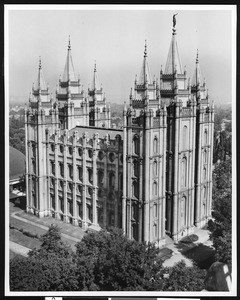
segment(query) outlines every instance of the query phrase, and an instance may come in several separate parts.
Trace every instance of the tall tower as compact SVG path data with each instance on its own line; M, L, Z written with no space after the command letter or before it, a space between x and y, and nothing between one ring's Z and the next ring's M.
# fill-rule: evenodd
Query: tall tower
M212 188L212 177L213 155L214 116L214 107L213 103L209 98L206 88L205 80L202 79L198 55L197 53L195 70L192 78L191 91L193 96L196 100L197 104L196 131L196 155L195 192L195 225L198 227L203 227L211 216Z
M167 143L166 152L167 156L166 175L166 194L167 198L166 205L166 231L174 240L178 240L183 236L193 232L194 226L194 185L195 163L196 107L196 103L195 99L191 97L191 89L188 83L186 69L183 70L177 43L176 32L176 19L172 29L172 37L164 73L160 71L160 92L162 101L167 107Z
M59 124L58 109L56 104L50 96L48 88L45 81L42 69L41 59L40 58L37 80L32 89L29 100L29 106L25 111L25 122L26 144L26 175L27 207L27 211L34 213L40 217L48 215L50 213L46 209L49 199L48 188L47 171L49 167L46 156L47 151L46 147L46 132L47 128L51 128L53 130L57 129Z
M60 124L62 129L73 129L76 125L89 126L89 105L86 98L84 96L84 92L80 83L80 79L76 77L71 51L70 37L69 36L68 50L64 69L63 76L59 78L59 84L56 91L56 98L58 103L59 109L60 114L59 115Z
M110 106L106 106L106 100L105 95L103 91L102 86L100 86L97 72L96 64L95 62L94 67L93 79L91 88L88 89L89 101L90 112L89 115L89 124L90 126L101 127L110 128L111 126L111 115Z
M130 95L130 108L124 111L124 145L123 154L125 164L123 168L123 228L129 238L133 238L141 242L143 241L156 243L158 246L164 244L165 232L165 173L166 133L166 107L160 107L160 101L159 90L156 80L152 81L147 59L147 47L145 44L144 58L139 80L135 79L134 90Z

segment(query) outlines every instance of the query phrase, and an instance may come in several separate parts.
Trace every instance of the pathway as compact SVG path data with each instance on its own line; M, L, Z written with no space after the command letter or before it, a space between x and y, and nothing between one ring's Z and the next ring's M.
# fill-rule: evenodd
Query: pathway
M29 255L27 255L30 250L31 252L31 249L23 246L14 242L10 241L9 242L9 249L13 251L13 252L21 255L26 257Z

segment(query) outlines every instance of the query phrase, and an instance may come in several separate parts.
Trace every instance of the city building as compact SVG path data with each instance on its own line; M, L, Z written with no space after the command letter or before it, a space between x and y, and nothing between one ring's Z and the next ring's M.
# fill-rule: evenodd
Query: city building
M38 79L32 90L25 114L26 148L26 159L27 211L41 217L50 216L83 228L99 229L114 226L122 228L126 235L139 241L153 242L160 246L165 244L166 234L176 241L205 225L211 215L214 108L207 91L205 82L202 78L197 54L195 70L191 82L182 66L177 45L175 22L174 21L168 56L165 69L160 71L160 79L151 78L147 56L147 44L145 48L142 67L140 75L135 81L131 91L129 107L125 104L123 115L123 128L111 127L111 113L98 79L96 64L94 68L92 85L85 96L80 80L76 77L72 58L70 41L63 75L60 79L55 98L51 96L44 79L41 61L39 62Z

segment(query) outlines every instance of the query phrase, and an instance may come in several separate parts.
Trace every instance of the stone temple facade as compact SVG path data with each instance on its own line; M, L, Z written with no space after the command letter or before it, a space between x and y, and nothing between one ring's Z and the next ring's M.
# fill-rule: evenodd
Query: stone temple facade
M45 82L40 60L37 80L32 90L25 114L26 152L27 211L41 217L50 216L83 228L96 230L113 226L122 228L127 236L141 242L152 242L159 246L165 245L166 234L176 241L193 232L195 227L202 228L211 215L212 183L212 168L214 109L208 95L205 82L202 78L197 54L195 70L191 82L182 66L176 40L176 30L174 25L165 70L160 69L160 79L152 79L147 58L147 49L146 44L140 77L135 79L134 86L130 94L130 106L125 105L123 113L123 127L118 129L111 126L111 113L97 75L96 64L94 68L92 85L85 94L80 81L76 76L69 42L66 61L63 75L59 80L54 100Z

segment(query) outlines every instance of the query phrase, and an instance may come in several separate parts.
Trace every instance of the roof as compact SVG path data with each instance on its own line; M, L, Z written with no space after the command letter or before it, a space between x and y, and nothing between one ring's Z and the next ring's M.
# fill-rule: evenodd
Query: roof
M25 159L26 161L25 155L18 150L10 146L9 149L9 163L10 171L9 169L10 180L18 179L21 176L25 173Z
M176 37L176 33L177 32L173 31L172 38L168 54L167 62L165 68L165 74L174 74L175 69L176 69L178 74L182 74L183 72L182 66L179 53L178 48Z

